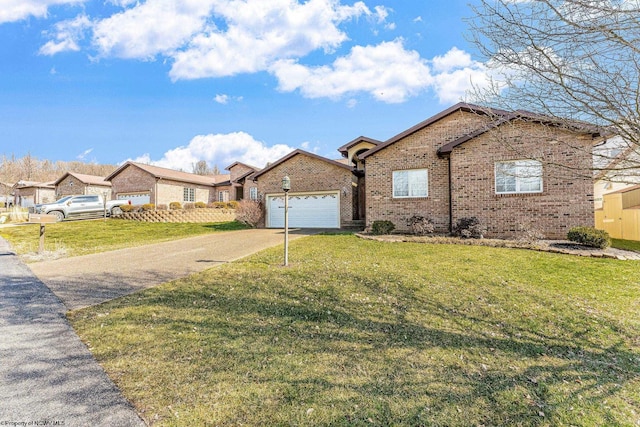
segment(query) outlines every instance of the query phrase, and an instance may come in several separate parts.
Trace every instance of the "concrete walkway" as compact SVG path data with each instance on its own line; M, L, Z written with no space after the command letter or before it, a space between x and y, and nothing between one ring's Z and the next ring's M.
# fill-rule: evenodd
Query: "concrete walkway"
M217 265L235 260L284 242L283 229L253 229L212 234L114 251L29 264L31 269L63 302L69 310L77 309L96 304L195 273ZM291 230L290 241L319 231Z
M219 233L103 253L36 263L25 266L11 250L7 242L0 237L0 422L10 426L29 425L101 426L144 426L143 422L95 360L64 317L66 311L96 304L243 257L283 242L283 230L244 230L235 232ZM311 234L305 231L293 230L290 236L291 240Z
M94 426L145 426L133 407L127 402L75 333L65 318L66 309L59 299L11 252L8 243L0 237L0 423L8 426L37 425Z

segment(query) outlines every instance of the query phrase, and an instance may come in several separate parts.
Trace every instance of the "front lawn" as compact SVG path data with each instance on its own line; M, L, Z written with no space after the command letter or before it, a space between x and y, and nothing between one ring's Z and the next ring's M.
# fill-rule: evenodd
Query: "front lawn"
M66 256L74 256L136 246L221 231L227 231L245 229L244 225L238 222L214 223L153 223L115 219L101 220L66 221L45 226L45 251L64 251ZM39 247L39 224L26 224L15 227L0 228L0 235L11 243L12 247L20 255L37 252Z
M282 247L98 306L70 313L70 320L101 364L149 424L171 426L204 425L417 426L477 426L484 425L567 426L638 425L640 413L640 263L486 247L364 241L350 235L327 235L302 238L291 243L289 268L282 267Z
M611 246L615 248L638 252L640 252L640 241L628 240L616 239L612 239L612 244Z

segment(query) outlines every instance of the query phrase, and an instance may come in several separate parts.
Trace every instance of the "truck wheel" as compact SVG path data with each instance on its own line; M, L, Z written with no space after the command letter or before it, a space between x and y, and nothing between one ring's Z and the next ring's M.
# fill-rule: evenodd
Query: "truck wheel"
M56 221L59 222L63 221L64 219L64 215L62 212L58 211L53 211L48 214L56 216Z
M123 212L120 207L116 206L117 207L113 207L111 211L111 216L117 215L121 215Z

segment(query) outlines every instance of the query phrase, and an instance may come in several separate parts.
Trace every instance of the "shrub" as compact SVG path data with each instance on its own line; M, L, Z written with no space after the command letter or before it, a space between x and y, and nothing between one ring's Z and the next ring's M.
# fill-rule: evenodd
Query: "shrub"
M262 206L260 202L251 200L243 200L238 203L236 211L236 220L240 222L248 225L253 228L257 227L261 220L262 220L263 214Z
M414 215L407 220L407 224L410 228L412 234L421 236L435 232L435 226L432 221L428 218L418 215Z
M185 203L183 207L186 210L190 210L195 209L195 205L196 204L188 202L190 203Z
M237 201L230 201L226 203L226 208L231 209L238 209L239 205L239 202Z
M146 212L147 211L152 211L155 209L155 205L151 203L146 203L148 204L144 204L141 206L141 210Z
M476 217L464 217L457 220L452 233L456 236L464 238L475 238L479 239L483 238L484 232L487 230L481 224L480 220Z
M120 208L122 211L123 212L133 212L138 208L134 205L126 204L122 205L121 204Z
M182 209L182 206L180 202L170 202L169 207L170 210L178 210Z
M611 244L611 240L609 234L605 231L596 229L592 227L572 227L567 234L567 240L582 244L586 246L603 249L608 248Z
M395 229L395 225L391 221L385 220L377 220L372 223L371 229L371 233L375 235L382 235L389 234Z
M541 240L545 239L544 233L539 229L532 225L518 224L518 229L520 233L517 240L528 243L533 244Z
M201 201L199 201L195 203L195 208L202 209L207 207L207 204Z
M214 208L217 209L222 209L226 208L226 205L228 205L224 202L214 202L213 205Z
M156 210L159 210L164 211L168 210L168 206L165 204L159 204L156 206Z

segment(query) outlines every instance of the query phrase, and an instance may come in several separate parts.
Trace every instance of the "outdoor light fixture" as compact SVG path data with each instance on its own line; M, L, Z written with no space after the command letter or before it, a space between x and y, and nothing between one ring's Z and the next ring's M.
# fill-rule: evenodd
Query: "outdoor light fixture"
M284 176L282 180L282 189L285 193L284 214L284 228L285 234L284 232L285 237L284 246L284 266L288 266L288 239L289 241L288 234L288 193L291 188L291 181L288 176Z

